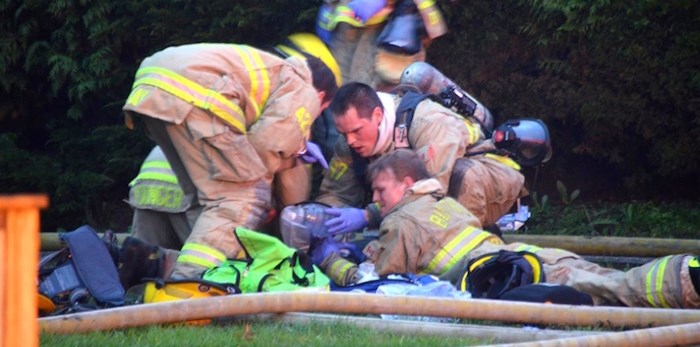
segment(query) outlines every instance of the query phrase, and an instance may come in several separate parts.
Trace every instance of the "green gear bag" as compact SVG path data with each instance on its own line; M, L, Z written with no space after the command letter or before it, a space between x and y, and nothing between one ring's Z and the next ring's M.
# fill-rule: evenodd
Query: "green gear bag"
M277 238L255 231L239 227L233 231L246 254L245 259L229 259L220 266L208 270L201 276L205 280L220 283L231 284L240 289L242 293L291 291L305 288L314 287L324 290L329 290L330 280L320 269L313 264L307 255L286 245Z

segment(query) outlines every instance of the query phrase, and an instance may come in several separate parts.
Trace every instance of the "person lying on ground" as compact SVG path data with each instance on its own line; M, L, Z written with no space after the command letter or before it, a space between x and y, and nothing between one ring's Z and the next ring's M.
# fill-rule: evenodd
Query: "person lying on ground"
M646 307L700 308L700 266L697 255L683 254L665 256L626 271L602 267L566 250L540 247L522 243L504 244L500 238L478 228L479 224L472 214L453 199L445 196L439 181L431 177L423 162L415 152L402 149L384 155L369 166L368 174L372 184L374 202L380 203L382 218L378 239L369 243L362 251L367 261L373 263L378 276L397 273L434 274L457 285L471 260L487 254L495 254L502 250L515 252L528 251L535 254L541 261L546 282L569 286L591 296L595 305L619 305ZM339 255L343 246L331 237L310 251L313 260L337 285L355 284L358 265Z

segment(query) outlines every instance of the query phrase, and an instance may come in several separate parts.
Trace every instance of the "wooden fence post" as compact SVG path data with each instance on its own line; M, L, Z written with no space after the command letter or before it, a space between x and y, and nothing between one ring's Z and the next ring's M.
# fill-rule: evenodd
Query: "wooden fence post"
M39 209L48 207L48 197L44 195L0 195L0 346L4 347L15 346L29 346L34 347L39 345L37 289L38 263L40 248Z

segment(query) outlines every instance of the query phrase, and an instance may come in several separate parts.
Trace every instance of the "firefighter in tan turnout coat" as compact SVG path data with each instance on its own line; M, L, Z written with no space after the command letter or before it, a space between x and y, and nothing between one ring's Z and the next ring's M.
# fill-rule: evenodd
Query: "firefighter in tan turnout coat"
M303 163L324 162L316 145L308 142L310 125L330 102L337 88L333 74L319 59L313 57L284 59L246 45L201 43L168 48L145 59L136 73L133 88L124 106L127 126L132 126L135 118L141 119L150 135L164 152L182 186L190 183L196 188L197 198L203 209L181 251L172 274L173 279L197 277L206 269L219 265L228 258L236 258L241 249L232 232L235 227L258 228L266 217L271 201L271 181L276 173Z
M524 176L518 171L519 165L508 157L489 154L465 157L466 152L479 151L490 146L477 122L454 113L437 102L426 99L417 104L404 144L398 142L395 136L398 121L396 110L402 98L396 95L376 92L367 85L359 83L349 83L340 88L329 109L333 112L336 127L341 136L335 147L329 170L326 174L320 188L320 193L316 200L338 208L327 211L339 216L327 224L332 234L358 231L365 227L376 228L379 224L378 205L371 202L368 194L372 192L364 179L366 166L381 155L403 147L412 149L422 158L428 170L443 187L448 187L463 205L474 211L480 222L479 226L492 224L512 206L523 190Z
M567 285L591 296L595 305L621 305L643 307L700 308L700 266L697 255L682 254L666 256L626 271L601 267L565 250L550 248L543 248L521 243L504 244L498 237L477 228L478 222L466 209L451 198L445 197L437 180L431 179L422 162L415 154L407 150L399 150L383 156L372 164L369 169L375 200L381 202L383 219L380 229L380 238L367 245L363 251L368 261L374 263L377 274L408 273L442 275L443 279L456 283L470 260L485 254L501 250L518 251L529 251L537 255L542 262L547 283ZM333 242L326 242L312 250L312 256L337 284L346 285L356 282L357 265L339 256Z

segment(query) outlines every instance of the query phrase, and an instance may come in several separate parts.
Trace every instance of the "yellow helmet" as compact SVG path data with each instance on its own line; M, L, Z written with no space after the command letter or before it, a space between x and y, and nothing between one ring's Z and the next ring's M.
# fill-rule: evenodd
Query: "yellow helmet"
M279 44L274 47L277 52L287 57L294 56L303 58L303 53L319 58L332 72L334 75L338 86L342 85L342 75L339 66L328 48L322 40L316 35L309 33L296 33L288 36L284 43Z
M234 286L216 283L199 279L172 281L165 281L160 279L156 279L146 283L144 291L144 303L153 303L173 301L187 299L195 299L220 296L230 294L241 293ZM210 323L211 319L188 320L185 324L190 325L205 325Z
M181 280L173 281L153 280L146 283L144 294L144 303L151 303L164 302L187 299L194 299L219 296L236 293L238 292L235 287L199 279L194 279L190 280Z

